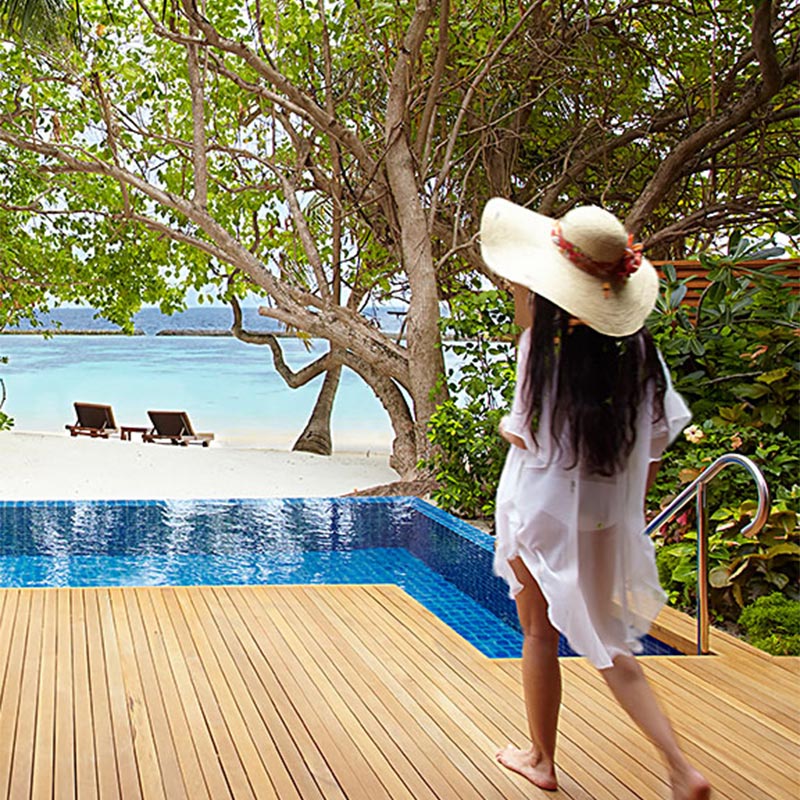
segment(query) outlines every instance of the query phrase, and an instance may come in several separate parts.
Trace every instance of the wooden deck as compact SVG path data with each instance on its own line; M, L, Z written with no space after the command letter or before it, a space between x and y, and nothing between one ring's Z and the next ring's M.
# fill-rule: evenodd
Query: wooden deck
M525 742L525 721L519 683L519 661L489 661L395 586L319 586L0 590L0 798L210 798L394 800L518 800L547 795L496 765L492 756L497 744ZM645 658L646 670L671 713L689 754L713 780L716 798L735 800L789 799L799 796L798 659L772 659L721 638L719 656ZM562 797L584 800L668 798L668 791L656 753L616 707L596 672L582 659L564 659L565 685L559 757Z

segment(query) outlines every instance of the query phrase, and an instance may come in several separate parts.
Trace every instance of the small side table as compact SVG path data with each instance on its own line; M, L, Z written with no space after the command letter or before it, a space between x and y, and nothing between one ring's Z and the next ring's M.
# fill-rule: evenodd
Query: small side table
M123 441L131 441L132 437L132 434L136 433L144 435L151 429L145 426L120 426L120 439Z

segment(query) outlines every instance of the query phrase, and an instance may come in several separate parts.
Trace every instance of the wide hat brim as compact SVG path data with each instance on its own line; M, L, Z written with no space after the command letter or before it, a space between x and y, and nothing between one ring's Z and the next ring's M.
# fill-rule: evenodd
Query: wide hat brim
M602 334L618 337L630 335L641 329L655 305L659 289L658 274L650 262L644 259L635 273L628 278L610 283L605 291L602 281L579 268L568 259L551 239L555 220L501 198L492 198L485 207L481 221L480 242L483 259L491 271L546 298Z

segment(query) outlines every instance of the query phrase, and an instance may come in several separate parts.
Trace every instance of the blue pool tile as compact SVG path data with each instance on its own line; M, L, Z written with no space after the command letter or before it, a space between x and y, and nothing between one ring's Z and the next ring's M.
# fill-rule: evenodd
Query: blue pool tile
M522 644L514 603L509 599L505 583L492 574L493 539L489 535L416 498L333 498L329 499L300 499L164 501L71 501L0 502L0 586L83 586L394 583L402 588L490 658L519 657ZM677 652L648 637L646 652ZM563 655L573 654L563 639L558 650Z

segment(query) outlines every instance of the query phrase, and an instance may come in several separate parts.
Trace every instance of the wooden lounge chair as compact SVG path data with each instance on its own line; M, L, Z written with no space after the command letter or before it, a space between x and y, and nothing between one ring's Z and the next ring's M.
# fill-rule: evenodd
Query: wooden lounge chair
M152 430L142 435L143 442L171 441L173 444L185 446L194 443L207 447L214 438L214 433L196 433L193 429L187 413L182 411L147 411L153 426Z
M74 404L77 420L75 424L64 427L70 431L71 436L86 435L93 437L107 438L118 433L118 429L114 417L113 411L110 405L76 402Z

